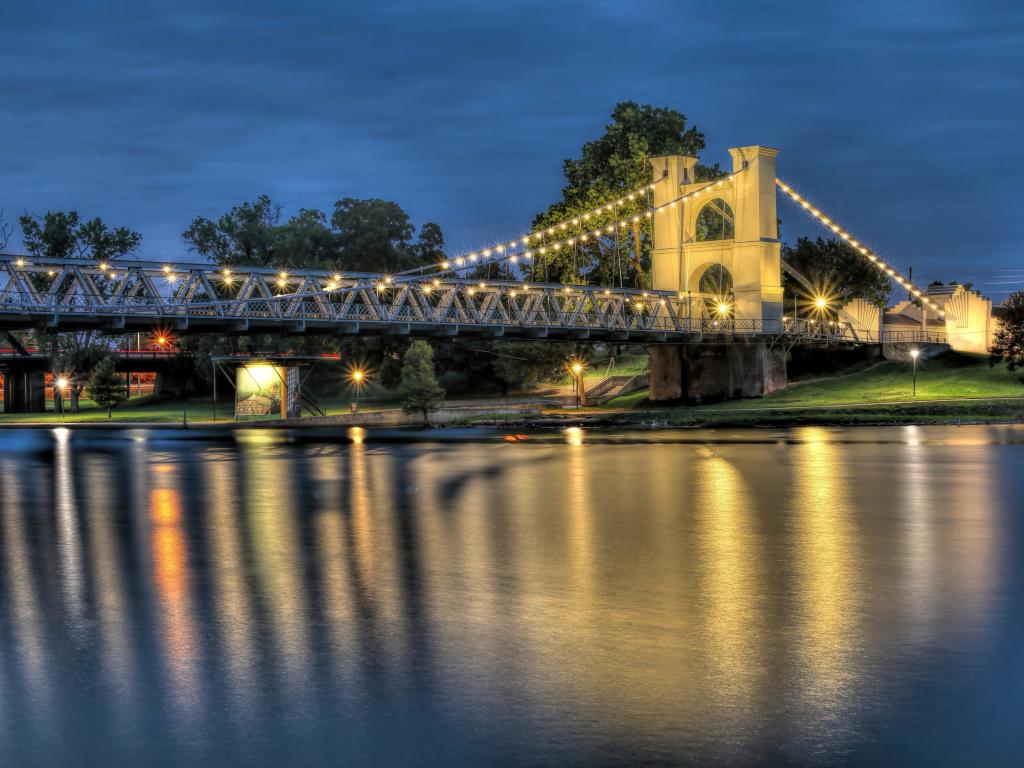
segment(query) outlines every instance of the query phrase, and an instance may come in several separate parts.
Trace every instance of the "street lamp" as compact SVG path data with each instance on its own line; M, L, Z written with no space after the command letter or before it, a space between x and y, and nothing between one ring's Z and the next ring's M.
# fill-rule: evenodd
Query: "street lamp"
M585 363L578 358L572 358L569 362L567 367L573 377L576 402L576 408L579 409L581 403L582 375L586 368Z
M352 405L352 413L358 412L359 402L359 396L361 388L367 379L367 372L359 368L354 368L349 371L348 376L352 385L355 390L355 401Z
M911 354L913 365L913 372L912 397L916 397L916 368L917 362L920 352L918 349L913 349L910 354Z
M58 377L54 383L61 393L60 408L62 419L63 422L65 419L64 392L70 383L66 377Z

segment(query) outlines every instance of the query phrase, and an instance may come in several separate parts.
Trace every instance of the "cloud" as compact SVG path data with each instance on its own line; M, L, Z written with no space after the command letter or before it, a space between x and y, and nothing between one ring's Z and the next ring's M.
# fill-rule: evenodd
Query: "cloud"
M1022 149L1014 134L1024 112L1016 87L1024 67L1024 11L1011 3L900 3L821 4L812 2L693 5L674 2L320 2L271 3L19 4L8 10L1 54L4 118L0 144L0 205L10 214L70 207L142 230L147 250L166 257L180 249L179 233L196 214L212 215L265 191L288 208L327 206L343 195L397 200L417 221L438 220L453 247L468 247L520 232L559 193L561 161L601 131L615 102L630 99L679 108L708 135L708 160L727 162L726 147L758 142L780 147L780 172L897 264L934 265L951 277L971 279L982 255L1011 265L1022 238L1021 220L1005 213L1021 182ZM784 213L787 236L815 230Z

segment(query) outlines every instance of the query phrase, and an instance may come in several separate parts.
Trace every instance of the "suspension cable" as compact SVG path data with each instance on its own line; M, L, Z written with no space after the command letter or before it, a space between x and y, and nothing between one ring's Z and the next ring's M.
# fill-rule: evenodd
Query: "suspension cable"
M945 316L944 310L921 290L910 279L905 279L901 273L879 257L807 200L780 179L775 179L777 186L791 198L866 258L880 271L930 308L938 313L940 318Z
M701 187L667 201L644 212L621 220L552 242L547 241L547 235L556 233L556 227L551 227L529 236L530 239L540 239L542 244L533 251L527 249L526 238L511 242L500 253L496 250L479 252L444 260L434 264L426 265L395 273L394 278L419 274L427 270L454 271L471 268L480 260L509 261L516 264L521 258L525 261L535 260L551 251L557 251L578 241L583 243L613 233L617 227L626 226L634 221L639 222L641 218L652 218L656 214L675 208L682 202L702 195L731 180L745 169L740 169L708 183ZM584 220L581 216L567 222L562 222L557 229L569 223L577 225ZM609 212L614 209L607 206L601 212Z

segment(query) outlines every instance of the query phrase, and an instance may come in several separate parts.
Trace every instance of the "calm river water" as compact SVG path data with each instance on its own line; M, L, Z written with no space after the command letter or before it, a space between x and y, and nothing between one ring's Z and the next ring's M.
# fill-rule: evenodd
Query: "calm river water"
M8 430L0 432L0 762L4 765L502 765L687 764L1020 765L1024 758L1024 429L1011 427L905 428L843 430L811 428L784 431L554 432L511 444L494 432L235 432Z

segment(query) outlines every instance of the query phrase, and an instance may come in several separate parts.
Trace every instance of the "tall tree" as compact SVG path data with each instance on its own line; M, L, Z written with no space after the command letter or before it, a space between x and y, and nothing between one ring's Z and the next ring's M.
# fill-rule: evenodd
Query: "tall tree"
M281 207L265 195L260 195L255 200L235 206L215 221L204 217L196 217L182 235L188 249L221 265L244 264L258 266L275 266L275 252L276 230L280 223Z
M345 198L336 202L331 221L337 234L342 262L346 271L395 272L415 266L417 262L412 240L414 228L407 214L398 204L377 199L360 200L351 198Z
M140 234L125 227L111 227L98 217L83 222L77 210L65 211L49 211L41 216L26 214L19 218L24 246L29 255L35 258L74 258L93 261L108 262L133 253L139 248L142 238ZM40 334L40 346L48 352L54 377L66 374L69 382L70 412L77 412L79 397L84 389L86 376L101 356L107 353L109 347L94 330L54 335ZM107 278L99 278L93 281L96 289L103 293L113 290L113 281Z
M428 421L429 412L436 409L443 401L444 393L435 376L432 347L425 341L417 340L410 345L404 356L402 363L399 390L403 405L403 410L408 413L421 413L425 421Z
M855 298L863 298L879 306L886 306L892 285L887 277L851 246L842 241L832 238L826 240L820 237L814 240L801 236L794 246L784 245L782 249L782 257L813 283L818 292L829 299L831 304L844 304ZM787 306L791 306L794 296L801 302L807 302L815 298L807 296L808 291L791 277L784 273L784 288Z
M617 104L603 135L584 144L579 158L567 159L562 166L567 185L562 190L563 199L536 216L533 228L541 229L561 224L612 199L637 189L653 180L648 160L652 157L675 154L698 156L705 146L704 135L695 127L687 127L686 115L673 109L643 105L628 101ZM567 282L593 282L610 285L619 283L649 288L650 224L644 220L635 225L555 253L549 253L535 261L531 275L533 279ZM648 206L647 196L641 196L634 204L590 219L586 224L587 231L606 226L611 222L642 213ZM716 178L722 173L717 166L697 165L697 180Z
M100 360L93 370L88 386L90 397L101 407L106 408L108 417L111 418L111 409L127 399L125 383L115 372L113 359L108 356Z
M1020 367L1024 367L1024 292L1019 291L1010 294L1002 307L1002 315L999 319L999 324L990 351L990 364L994 365L1000 362L1005 362L1009 371L1014 371Z

